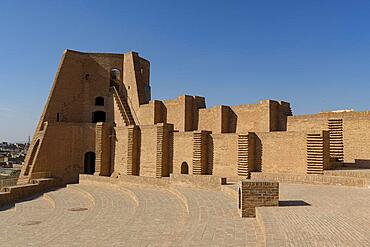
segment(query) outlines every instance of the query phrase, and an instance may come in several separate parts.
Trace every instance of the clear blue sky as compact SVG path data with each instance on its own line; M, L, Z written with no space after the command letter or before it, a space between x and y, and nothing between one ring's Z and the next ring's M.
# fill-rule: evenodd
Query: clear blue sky
M363 111L370 108L370 0L319 0L299 1L295 0L223 1L212 0L208 1L131 1L55 1L51 0L35 1L1 0L0 5L0 141L21 141L32 135L49 92L63 50L67 48L81 51L122 53L133 50L151 61L151 81L153 98L158 99L174 98L181 94L201 95L206 97L208 106L223 104L232 105L257 102L261 99L285 100L291 102L294 115L347 108Z

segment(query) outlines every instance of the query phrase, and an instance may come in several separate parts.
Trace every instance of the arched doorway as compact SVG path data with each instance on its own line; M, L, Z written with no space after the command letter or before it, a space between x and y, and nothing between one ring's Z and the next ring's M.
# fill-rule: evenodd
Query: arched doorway
M93 111L92 118L92 123L103 122L107 121L106 120L106 113L103 111L95 111L94 113Z
M95 172L95 153L93 152L86 152L84 156L84 173L87 174L94 174Z
M189 174L189 170L187 162L183 162L181 165L181 174Z

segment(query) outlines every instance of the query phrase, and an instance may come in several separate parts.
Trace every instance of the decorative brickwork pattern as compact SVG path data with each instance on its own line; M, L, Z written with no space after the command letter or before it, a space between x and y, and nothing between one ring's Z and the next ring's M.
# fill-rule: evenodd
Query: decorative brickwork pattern
M161 178L162 176L162 172L164 164L163 154L164 140L164 125L162 124L158 124L157 127L157 141L156 160L156 176L157 178Z
M128 131L128 140L127 164L127 175L138 175L138 170L137 157L137 136L138 130L137 126L129 126Z
M103 143L103 123L98 123L96 126L96 137L95 148L96 152L95 169L95 174L100 176L102 163Z
M210 132L208 131L196 131L198 132L193 132L193 174L196 175L203 175L207 174L208 166L208 152L209 138Z
M247 176L248 178L250 170L249 170L248 164L249 165L248 159L249 159L248 153L249 143L249 135L247 134L239 134L238 137L238 175L241 176Z
M343 119L328 119L328 126L330 137L330 157L335 159L336 161L343 162L344 155L343 134Z
M238 205L239 213L241 217L256 217L255 208L258 207L264 207L279 206L279 183L275 182L259 180L242 180L239 185L238 198Z
M96 137L95 148L96 152L95 169L95 175L99 175L106 176L110 175L110 161L111 163L110 156L110 137L111 127L109 124L100 122L96 124Z
M202 133L200 132L194 132L193 135L193 174L196 175L202 175Z
M256 152L256 147L255 140L256 136L254 132L251 132L247 134L239 134L238 137L238 148L237 152L238 158L238 175L241 176L246 176L248 179L250 175L250 172L255 170L256 162L255 158Z
M318 134L314 133L316 134L307 134L307 174L323 174L324 166L324 141L323 136L322 134Z

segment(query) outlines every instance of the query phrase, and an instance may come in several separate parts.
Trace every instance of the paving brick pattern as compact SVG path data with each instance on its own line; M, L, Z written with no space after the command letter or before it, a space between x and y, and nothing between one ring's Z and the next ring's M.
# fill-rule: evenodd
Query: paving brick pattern
M280 199L284 204L293 206L287 206L276 208L258 208L258 219L262 224L266 239L267 246L370 246L370 190L363 188L356 188L340 186L303 185L281 184L280 192ZM310 206L297 206L303 202L310 204Z
M118 185L110 185L102 183L83 183L44 194L44 196L17 204L15 208L0 211L0 221L2 228L0 239L1 246L265 246L337 246L370 246L370 189L361 188L309 185L280 184L280 199L285 206L257 208L257 219L240 218L234 201L224 192L175 185L170 188L129 184ZM298 206L303 202L310 204L310 206Z
M0 211L0 219L3 223L3 232L0 236L1 246L22 246L26 245L39 246L247 246L256 246L257 238L256 220L241 219L238 215L235 203L223 192L177 186L170 189L162 187L125 184L121 186L104 184L85 183L71 186L44 194L44 196L33 200L17 204L15 209Z
M201 189L197 189L182 187L178 186L176 189L185 196L189 207L189 212L190 216L187 221L187 226L182 239L183 246L257 246L257 235L258 231L255 220L251 219L241 219L237 212L236 203L232 201L225 195L219 192Z

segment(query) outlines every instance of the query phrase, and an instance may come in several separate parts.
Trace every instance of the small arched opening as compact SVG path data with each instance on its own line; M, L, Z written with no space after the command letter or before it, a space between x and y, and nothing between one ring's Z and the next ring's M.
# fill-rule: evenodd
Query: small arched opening
M111 86L118 86L121 79L121 73L119 69L113 68L111 71L110 76L110 80Z
M104 106L104 97L96 97L95 100L95 105L98 106Z
M181 174L189 174L189 168L187 162L183 162L181 165Z
M107 121L106 120L106 113L103 111L95 111L94 113L93 111L92 118L92 123L103 122Z
M93 152L86 152L84 156L84 173L87 174L94 174L95 172L95 153Z

